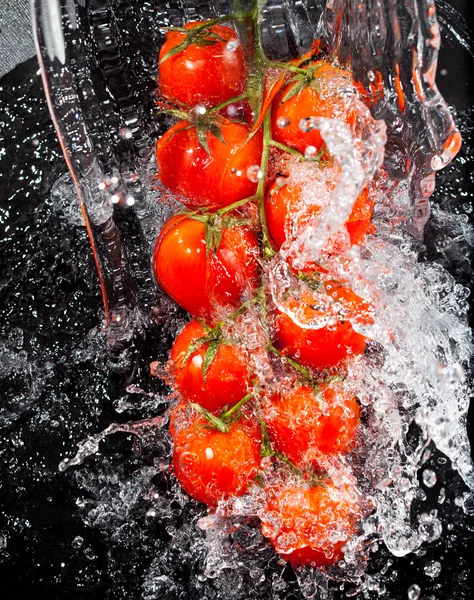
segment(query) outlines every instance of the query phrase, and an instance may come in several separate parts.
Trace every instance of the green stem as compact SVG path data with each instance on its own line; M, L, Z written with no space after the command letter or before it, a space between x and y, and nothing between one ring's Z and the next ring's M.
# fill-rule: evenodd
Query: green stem
M289 147L272 139L271 141L270 139L270 146L272 146L280 149L287 153L291 154L300 159L305 160L306 160L303 154L297 150Z
M209 109L208 112L211 113L217 112L221 110L227 106L231 104L236 103L240 101L248 98L248 94L249 93L245 92L244 93L223 102Z
M257 197L253 196L235 202L216 211L216 215L222 216L229 212L246 204L251 201L257 199L255 198Z
M280 460L292 468L297 473L300 475L302 474L301 470L297 467L283 454L279 452L273 450L269 437L267 428L265 423L263 419L260 419L260 423L262 436L262 443L260 452L262 457L274 457Z
M290 357L284 355L276 348L271 344L267 345L267 350L280 358L285 360L306 379L313 384L314 382L314 378L309 371L298 362Z
M156 114L166 114L177 117L177 118L184 119L189 121L189 114L183 111L182 111L175 109L165 109L161 110L158 110Z
M261 178L258 183L256 196L263 237L262 242L262 251L264 259L271 259L276 253L271 243L267 225L264 202L265 196L265 183L267 174L271 139L271 111L270 107L264 117L263 126L263 148L261 164Z
M277 61L265 61L265 65L269 67L278 68L290 71L301 75L308 76L308 70L297 67L293 65Z
M253 393L249 393L238 402L235 405L225 412L221 414L220 419L225 423L229 421L240 409L243 405L247 403L253 397Z
M248 70L246 91L251 108L255 116L255 121L258 117L263 99L264 86L263 84L264 78L264 69L266 58L264 52L260 24L260 12L262 7L267 1L252 0L250 11L244 11L241 4L240 0L234 0L234 13L236 17L235 21L239 35L246 50L247 64Z

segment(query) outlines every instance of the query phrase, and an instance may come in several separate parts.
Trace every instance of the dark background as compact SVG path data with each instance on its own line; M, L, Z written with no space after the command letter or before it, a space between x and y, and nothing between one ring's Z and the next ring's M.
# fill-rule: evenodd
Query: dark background
M68 221L67 207L59 206L49 193L54 182L66 170L44 99L35 57L18 66L0 80L0 436L0 593L16 599L68 599L139 598L140 564L150 563L157 548L144 542L132 547L125 537L113 538L111 531L85 525L80 506L88 499L71 472L60 474L56 466L80 441L115 421L148 417L146 410L119 415L114 409L118 386L108 377L104 347L95 333L102 323L102 307L97 278L84 228ZM438 178L438 186L432 200L455 213L466 215L472 221L474 132L472 108L474 97L474 58L451 34L445 24L448 19L462 32L463 24L444 1L438 4L444 39L439 61L438 85L448 102L455 108L465 143L460 155ZM444 518L460 527L451 545L445 536L429 550L428 557L411 557L395 561L385 598L405 598L408 585L418 581L423 587L423 598L451 599L472 597L472 556L473 526L466 521L453 499L464 490L458 479L448 469L433 491L435 495L443 484L448 491ZM460 283L472 286L469 248L458 248L464 259L447 263L431 242L440 233L435 218L426 226L427 257L444 261ZM130 450L130 439L126 436L116 436L101 450L112 471L137 460ZM439 559L443 566L441 576L432 581L422 575L427 559ZM146 524L140 506L132 523L142 529L142 538L162 535ZM195 592L186 589L186 573L175 569L175 577L182 582L182 598L196 598ZM451 5L467 16L469 1L452 1ZM382 552L374 562L381 566L388 557ZM290 589L296 589L290 572L285 574ZM443 457L435 452L430 462L437 465ZM153 485L162 490L163 481L153 481ZM171 592L160 597L175 598Z

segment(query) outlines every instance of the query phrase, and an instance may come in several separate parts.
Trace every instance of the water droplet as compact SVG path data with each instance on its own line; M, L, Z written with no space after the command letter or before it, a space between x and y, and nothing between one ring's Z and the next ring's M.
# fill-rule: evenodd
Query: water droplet
M153 510L152 508L148 510L147 509L146 516L150 518L154 518L156 516L156 512L154 508Z
M438 577L441 572L442 568L441 563L437 561L433 560L433 561L424 566L424 571L426 575L432 578L434 578Z
M434 471L430 469L425 469L422 474L422 478L423 482L426 487L431 488L436 484L437 480L436 475Z
M374 82L375 80L375 75L373 71L371 70L369 70L368 73L368 77L369 81Z
M133 133L132 132L129 128L124 127L119 130L119 132L120 136L125 139L130 139L133 137Z
M120 201L120 195L118 194L115 194L111 195L110 199L113 204L118 204Z
M133 206L135 203L135 198L133 196L129 195L126 198L126 202L127 206Z
M96 556L93 550L89 547L84 550L84 554L87 559L92 561L93 560L97 557Z
M289 126L291 122L290 119L289 119L285 117L279 117L276 123L279 128L285 128Z
M421 592L421 589L419 585L415 584L414 584L409 587L407 591L407 595L409 600L418 600L420 596Z
M442 525L438 518L431 514L423 513L420 517L420 523L418 528L418 532L420 536L423 540L427 542L431 542L435 541L441 537L442 531Z
M257 183L262 177L262 172L259 166L257 165L251 165L247 170L247 176L250 181L254 183Z
M443 504L445 502L446 496L446 491L444 487L443 486L440 490L438 498L438 502L439 504Z
M240 44L239 40L235 39L236 40L231 40L227 42L226 47L227 50L231 51L235 51L240 45Z
M299 128L304 132L309 132L316 128L317 121L315 117L308 117L300 120Z
M76 549L77 549L83 546L84 540L81 536L77 536L72 540L71 545L72 547Z
M304 155L307 160L313 160L317 153L317 150L315 146L309 145L311 146L307 146L305 150Z

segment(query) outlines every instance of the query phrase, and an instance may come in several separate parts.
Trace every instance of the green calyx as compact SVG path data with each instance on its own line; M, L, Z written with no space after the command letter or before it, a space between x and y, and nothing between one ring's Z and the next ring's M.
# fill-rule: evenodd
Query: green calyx
M319 95L321 92L319 81L316 76L323 63L317 63L304 68L306 69L297 68L289 69L293 71L297 70L297 73L287 82L287 86L291 85L291 86L281 100L281 104L289 100L298 94L304 89L308 87L313 88ZM287 68L292 65L287 65L286 68Z
M176 32L184 35L183 41L168 52L160 59L160 64L161 64L170 58L184 51L189 46L192 44L203 47L215 45L218 42L228 42L211 29L213 26L222 21L222 19L215 19L204 23L199 24L191 28L177 27L163 28L162 31L167 32Z
M233 406L231 408L225 407L219 417L216 416L197 403L190 403L191 407L195 410L208 421L208 427L219 431L222 433L228 433L232 424L240 419L242 406L248 402L253 398L253 393L249 393Z

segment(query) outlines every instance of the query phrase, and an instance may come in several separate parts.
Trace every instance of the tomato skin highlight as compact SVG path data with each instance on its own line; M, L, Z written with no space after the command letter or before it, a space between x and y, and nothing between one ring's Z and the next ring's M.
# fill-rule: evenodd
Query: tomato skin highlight
M218 122L225 144L207 130L206 136L210 154L199 143L195 127L188 128L190 124L186 121L180 121L164 134L156 145L156 160L161 182L189 208L204 207L223 207L256 194L258 182L253 181L246 175L249 168L261 163L263 143L263 135L260 129L249 141L250 127L244 124L232 122L226 119L222 119Z
M354 331L350 322L347 321L325 326L318 329L308 329L300 327L285 313L279 312L276 318L277 347L285 354L295 359L305 365L320 370L330 369L337 366L349 356L363 354L366 347L366 337Z
M176 417L171 416L172 422L170 426L174 441L174 453L171 468L184 489L190 496L212 508L221 500L245 494L260 469L261 459L260 453L261 439L260 427L255 421L245 417L231 424L229 432L225 433L208 428L209 423L202 417L195 414L185 419L190 410L180 405L174 411L181 411Z
M345 395L335 387L320 384L320 391L317 395L310 386L300 386L285 393L268 397L262 406L264 419L274 447L283 454L296 466L301 469L304 465L316 466L320 455L333 455L350 451L356 440L360 409L356 399ZM324 413L321 408L321 402L325 405Z
M293 185L289 184L280 185L276 180L269 189L265 198L265 211L270 237L278 250L287 240L287 233L288 227L295 215L300 211L304 211L299 223L309 222L318 217L322 210L320 206L312 203L306 206L303 199L304 189L304 184ZM367 186L355 201L350 215L345 224L346 229L349 234L351 245L360 245L371 226L371 221L373 205Z
M345 122L352 123L356 117L348 108L342 95L336 94L323 95L309 84L288 100L283 101L285 97L299 82L286 84L275 99L274 108L272 112L272 137L276 141L298 150L304 154L307 147L312 145L318 152L324 143L318 128L313 128L309 131L303 131L300 127L301 120L310 117L320 117L341 120ZM352 84L347 72L324 62L313 63L319 67L314 76L316 82L320 84L327 81L336 80L346 88ZM334 86L329 83L330 88Z
M217 24L213 26L207 31L218 35L222 40L214 39L215 43L208 46L201 46L193 42L183 50L164 60L165 55L185 40L184 32L167 31L159 56L159 84L161 95L171 101L176 100L190 107L198 105L209 107L214 106L241 94L245 90L246 80L246 66L244 50L239 38L231 27ZM185 29L192 29L204 22L200 21L185 24Z
M258 241L246 226L223 227L221 241L215 254L207 252L205 237L205 225L201 222L182 215L175 215L166 223L155 244L152 264L155 277L162 289L177 303L194 316L212 316L217 307L236 305L247 288L252 289L257 285L259 267L257 258L259 251Z
M243 398L247 393L247 384L249 376L247 365L237 347L221 343L217 352L207 371L205 381L203 377L203 367L204 357L209 344L207 343L202 345L184 361L186 355L191 344L204 337L206 332L198 320L192 320L183 329L176 338L170 354L175 387L182 397L188 400L199 404L208 411L217 413L226 405L233 405Z
M335 563L343 557L342 547L356 532L356 515L358 511L358 503L352 498L348 489L338 490L330 482L321 486L307 487L299 487L295 485L277 485L267 488L267 502L261 518L263 535L269 539L278 554L285 560L294 565L326 566ZM331 541L336 532L340 535L338 541Z

